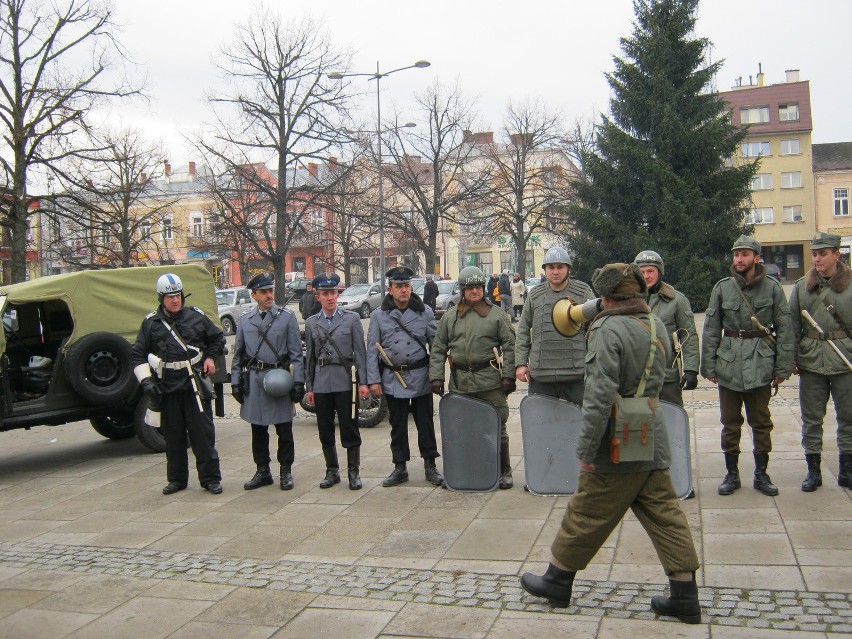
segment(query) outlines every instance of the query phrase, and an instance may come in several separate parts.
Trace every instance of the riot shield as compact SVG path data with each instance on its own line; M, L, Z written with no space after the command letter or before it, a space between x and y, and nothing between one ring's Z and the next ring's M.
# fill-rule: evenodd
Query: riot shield
M680 499L686 499L694 497L691 474L690 424L688 415L683 407L666 401L660 401L660 406L663 412L666 425L671 457L670 472L675 492Z
M442 397L439 403L439 412L442 447L444 481L449 489L460 491L487 492L497 489L500 472L499 454L501 431L501 420L497 409L487 402L458 393L448 393Z
M578 437L582 424L582 416L580 407L568 401L544 395L533 394L523 398L520 403L520 417L523 441L525 480L528 491L537 495L553 495L570 494L576 491L580 469L576 453Z

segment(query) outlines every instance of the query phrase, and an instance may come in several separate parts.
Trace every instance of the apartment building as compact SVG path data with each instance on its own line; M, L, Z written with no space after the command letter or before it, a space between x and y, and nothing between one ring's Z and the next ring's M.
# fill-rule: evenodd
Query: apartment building
M762 71L757 74L756 83L740 84L718 95L730 105L734 125L748 126L748 136L742 143L739 156L742 161L760 160L760 165L751 185L751 199L747 221L754 223L754 234L763 247L763 261L778 264L785 281L793 281L802 276L810 267L810 240L817 227L814 202L814 178L812 164L812 121L809 82L799 80L799 70L787 70L784 83L766 84Z
M813 144L813 167L815 184L816 226L817 230L833 233L841 236L841 254L848 265L852 251L852 213L850 213L850 195L852 195L852 142Z

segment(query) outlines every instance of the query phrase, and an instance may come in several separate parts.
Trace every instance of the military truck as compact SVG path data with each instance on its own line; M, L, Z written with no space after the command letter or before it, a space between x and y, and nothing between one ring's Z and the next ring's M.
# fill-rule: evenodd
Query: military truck
M4 329L0 335L0 431L89 420L95 431L109 439L124 439L136 436L143 445L155 452L165 452L165 441L159 430L146 424L144 420L148 405L130 365L130 352L143 318L157 307L156 281L163 273L175 273L180 277L189 298L186 303L199 308L218 325L217 304L211 275L199 264L83 271L45 277L22 283L0 287L0 311ZM223 384L228 378L223 355L213 380L216 393L215 414L224 416Z

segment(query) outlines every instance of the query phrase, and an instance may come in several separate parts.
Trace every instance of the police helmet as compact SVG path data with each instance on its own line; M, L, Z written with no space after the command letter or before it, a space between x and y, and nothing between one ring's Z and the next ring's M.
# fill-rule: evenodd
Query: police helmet
M560 246L552 246L546 253L542 264L542 268L549 264L565 264L570 267L572 263L571 259L566 250Z
M664 274L664 262L661 256L657 252L650 250L642 250L635 258L633 262L640 267L645 266L653 266L657 268L662 277Z
M181 279L176 274L168 273L161 276L157 281L157 285L156 286L159 300L162 302L164 296L180 293L184 298L183 291L183 287Z
M482 270L474 266L468 266L461 270L458 278L459 284L462 289L482 286L484 288L486 281L485 276Z
M278 368L270 370L264 375L262 383L264 391L269 395L273 397L283 397L289 394L294 385L294 379L288 370Z

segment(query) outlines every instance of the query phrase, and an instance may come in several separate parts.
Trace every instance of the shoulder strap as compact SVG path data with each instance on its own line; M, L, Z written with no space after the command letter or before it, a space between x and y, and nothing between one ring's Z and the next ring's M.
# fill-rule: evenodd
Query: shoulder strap
M734 286L740 297L744 303L747 307L751 316L755 316L755 312L752 306L745 295L737 280L734 280Z
M181 347L185 351L187 361L191 360L188 348L185 343L175 329L164 318L160 318L163 324Z
M844 322L833 304L832 304L826 299L829 292L832 290L830 286L826 285L819 294L818 301L822 303L843 332L845 332L848 337L852 338L852 331Z
M347 358L344 356L328 330L319 320L315 323L319 328L325 335L326 339L323 343L324 346L327 343L331 345L344 364L347 362Z
M399 318L395 316L390 317L398 324L401 329L417 342L427 355L429 355L429 351L426 345L405 326Z
M259 336L261 341L252 357L253 360L256 360L263 342L269 347L272 352L276 354L276 358L280 361L280 357L273 345L268 341L267 335L276 318L283 312L284 308L283 306L278 308L277 312L273 316L269 323L260 331Z
M653 363L656 349L656 328L652 315L648 314L648 319L649 323L647 326L639 318L633 317L633 319L637 321L645 327L650 333L650 342L649 355L645 366L636 392L633 397L642 397L648 380Z

